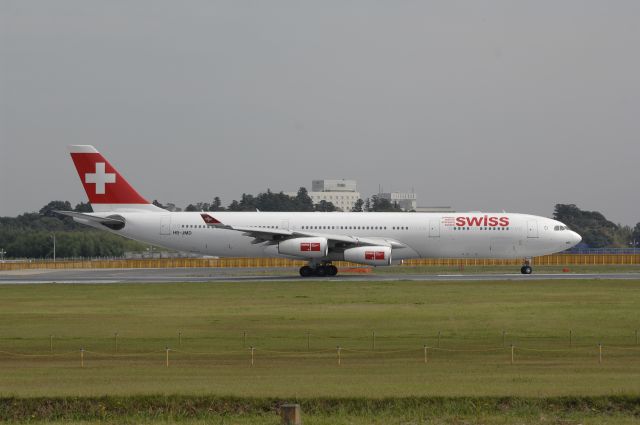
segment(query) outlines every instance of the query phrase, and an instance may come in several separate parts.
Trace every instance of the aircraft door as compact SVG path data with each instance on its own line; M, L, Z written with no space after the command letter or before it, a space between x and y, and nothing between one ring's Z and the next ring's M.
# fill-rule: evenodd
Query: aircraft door
M429 237L431 238L436 237L440 237L440 219L432 219L430 220L429 229Z
M537 220L529 220L527 223L527 237L530 238L537 238L539 237Z
M281 223L280 228L284 230L289 230L289 220L282 220Z
M161 215L160 231L160 235L169 235L171 232L171 216L169 215L163 215L162 217Z

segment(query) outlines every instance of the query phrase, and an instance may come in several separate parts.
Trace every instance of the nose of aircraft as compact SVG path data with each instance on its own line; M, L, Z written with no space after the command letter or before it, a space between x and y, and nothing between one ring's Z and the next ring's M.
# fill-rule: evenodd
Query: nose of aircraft
M569 231L571 232L570 237L571 242L572 246L574 246L581 242L582 238L579 234L573 231Z

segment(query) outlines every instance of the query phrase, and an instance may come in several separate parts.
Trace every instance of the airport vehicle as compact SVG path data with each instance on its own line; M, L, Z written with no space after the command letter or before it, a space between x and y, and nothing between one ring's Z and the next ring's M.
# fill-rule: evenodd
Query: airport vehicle
M170 212L154 205L141 196L92 145L73 145L68 148L94 213L58 211L80 223L115 233L135 240L176 250L221 257L283 257L308 261L300 270L300 276L334 276L339 271L331 262L341 260L372 266L388 266L406 259L431 257L442 258L523 258L521 273L532 274L531 258L569 249L581 241L581 237L562 223L551 219L527 214L470 212L466 213L290 212Z

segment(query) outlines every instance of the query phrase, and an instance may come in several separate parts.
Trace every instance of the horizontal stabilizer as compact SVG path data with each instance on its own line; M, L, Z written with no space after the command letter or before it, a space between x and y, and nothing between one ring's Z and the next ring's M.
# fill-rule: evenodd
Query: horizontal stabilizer
M114 230L119 230L125 227L125 220L122 216L113 215L106 217L101 217L84 213L75 212L71 211L65 211L55 210L52 212L59 214L71 217L76 221L85 224L99 224L107 227Z

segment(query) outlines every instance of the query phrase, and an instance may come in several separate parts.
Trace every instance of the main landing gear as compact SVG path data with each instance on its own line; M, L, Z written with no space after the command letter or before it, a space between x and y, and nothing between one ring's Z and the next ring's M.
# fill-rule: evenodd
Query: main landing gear
M532 259L525 259L521 268L521 273L524 274L528 275L532 273L531 260Z
M323 263L321 264L304 266L300 268L299 272L302 277L307 277L316 276L320 277L327 276L333 276L337 275L338 271L337 267L329 263Z

